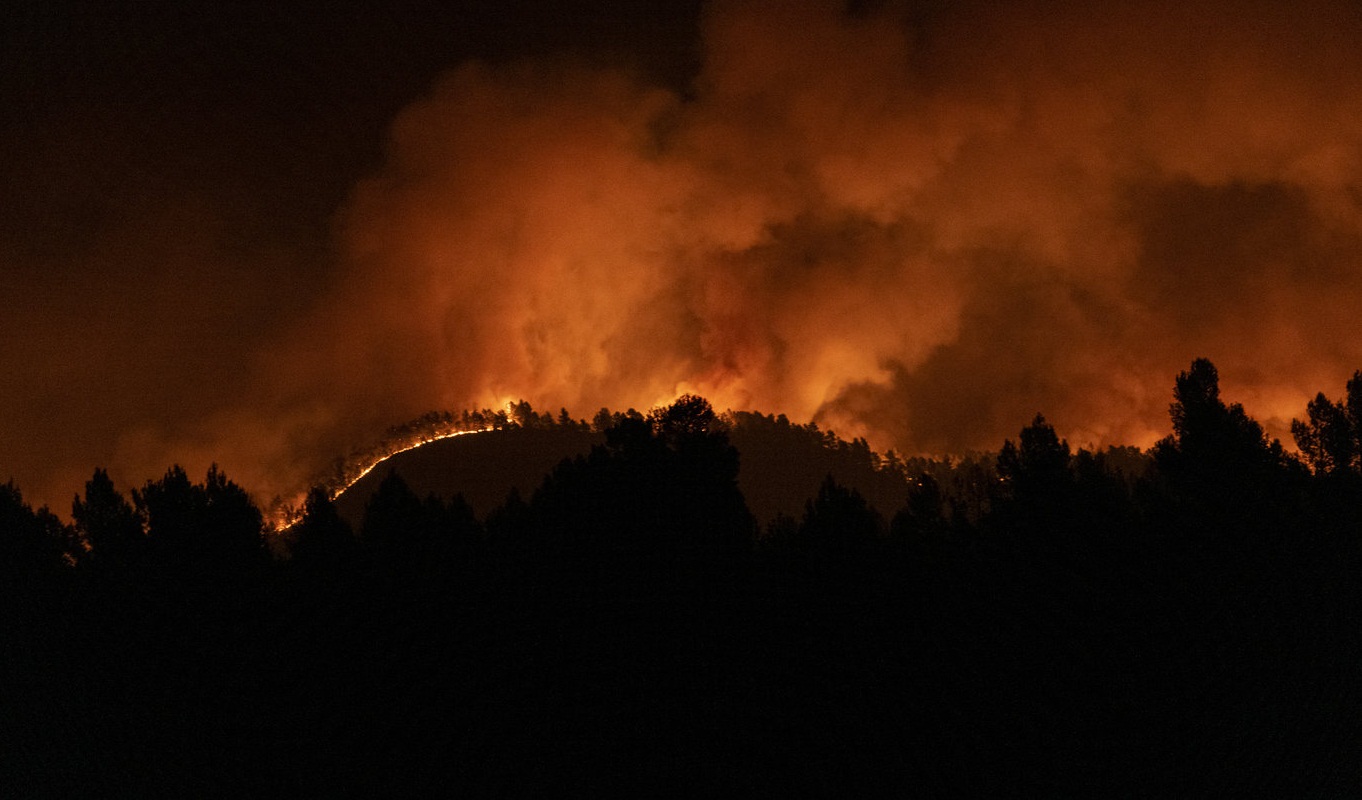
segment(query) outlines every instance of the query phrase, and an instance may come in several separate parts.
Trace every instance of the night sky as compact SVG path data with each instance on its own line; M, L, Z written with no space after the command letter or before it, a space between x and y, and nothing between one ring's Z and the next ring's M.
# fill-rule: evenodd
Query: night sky
M516 398L589 418L599 406L644 408L694 390L722 407L781 412L912 454L995 447L1042 410L1074 444L1148 444L1166 432L1172 377L1198 355L1218 364L1226 392L1278 436L1319 389L1336 396L1362 358L1362 3L1076 4L632 2L388 3L304 13L268 3L28 3L0 24L0 475L61 514L96 465L132 486L178 462L200 475L211 460L264 497L291 489L334 457L429 409L497 405Z

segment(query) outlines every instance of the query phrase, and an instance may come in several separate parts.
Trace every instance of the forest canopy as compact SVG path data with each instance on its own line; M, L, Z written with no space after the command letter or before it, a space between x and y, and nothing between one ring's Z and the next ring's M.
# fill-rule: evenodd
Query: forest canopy
M1362 372L1347 382L1341 401L1319 394L1292 427L1300 455L1271 440L1240 405L1222 399L1216 367L1202 358L1174 378L1169 435L1148 451L1074 449L1040 413L994 453L950 459L901 458L782 417L716 410L692 394L646 413L599 411L590 423L516 404L503 412L434 413L394 430L367 458L464 430L589 432L594 445L482 515L459 493L419 496L396 469L383 471L356 524L336 511L336 483L314 485L287 530L274 531L247 492L214 467L198 482L176 466L126 495L98 468L73 501L71 523L27 504L13 482L0 488L0 576L7 661L6 783L25 794L260 792L278 784L323 794L444 786L548 791L563 783L643 790L665 779L688 790L804 786L933 794L1341 794L1357 788L1362 709L1362 599ZM752 465L806 464L825 471L795 513L753 514L739 472Z

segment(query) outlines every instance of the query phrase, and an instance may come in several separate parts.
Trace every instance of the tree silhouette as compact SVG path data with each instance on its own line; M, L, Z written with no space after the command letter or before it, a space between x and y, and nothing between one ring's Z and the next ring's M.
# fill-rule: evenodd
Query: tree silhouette
M472 507L462 493L458 493L446 504L442 504L440 510L440 535L447 543L446 548L451 556L463 561L480 556L484 548L484 528L479 522Z
M23 499L20 491L12 480L0 486L0 568L6 573L3 580L9 582L26 580L58 571L65 566L69 538L65 526L45 507L34 511Z
M410 552L416 548L419 542L427 537L431 525L430 514L422 502L395 470L390 470L366 505L361 528L363 541L368 546L382 552Z
M805 546L817 551L852 551L866 548L880 537L884 522L875 511L869 507L864 498L857 490L841 486L829 475L824 480L816 496L808 501L798 531L799 540Z
M133 564L143 555L146 541L142 520L129 502L114 486L106 471L102 469L96 469L90 481L85 484L84 499L76 495L72 505L72 516L77 534L89 548L88 561L99 568L121 568Z
M1193 360L1190 370L1179 374L1175 383L1175 402L1169 406L1174 434L1156 451L1168 454L1165 461L1175 453L1190 469L1215 469L1226 464L1268 463L1274 458L1261 426L1247 415L1240 404L1227 405L1220 399L1217 370L1208 359Z
M295 537L291 552L293 560L301 565L335 567L347 560L353 553L356 542L350 526L339 514L327 491L321 487L312 487L304 501L302 517L295 529Z
M1355 371L1346 385L1346 393L1345 406L1348 417L1352 425L1354 437L1354 451L1362 460L1362 371ZM1362 464L1358 464L1359 468L1362 468Z
M220 560L228 568L242 569L260 565L267 557L263 537L264 527L262 514L244 489L229 479L214 465L210 466L204 485L205 515L202 524L209 557Z
M1307 462L1316 474L1325 475L1355 470L1357 459L1357 435L1346 404L1331 402L1321 391L1307 406L1307 421L1292 420L1291 431Z
M181 562L190 558L197 550L197 522L204 512L205 500L201 487L196 487L180 465L173 465L160 480L147 482L141 490L134 489L132 495L137 512L147 523L149 548L156 558L162 561Z
M448 505L432 493L421 500L395 470L390 470L371 497L364 511L361 543L390 567L415 577L433 580L447 577L447 572L459 562L466 562L481 552L483 531L466 499L459 493Z
M710 405L702 398L686 395L668 407L656 409L646 418L637 413L620 415L606 433L606 444L594 447L587 456L561 462L545 480L530 502L529 529L578 546L624 551L682 554L736 553L750 546L755 524L737 486L738 456Z
M1321 391L1307 406L1307 420L1292 420L1291 431L1307 462L1316 474L1335 475L1346 473L1362 473L1362 371L1357 371L1347 383L1345 401L1331 402Z
M910 482L906 505L895 515L891 527L891 532L896 539L919 536L929 532L939 531L946 527L949 510L949 503L938 481L931 474L922 474Z
M1073 478L1070 468L1071 453L1067 442L1059 439L1053 427L1038 413L1030 424L1019 433L1020 446L1007 439L997 458L997 471L1007 498L1031 510L1054 511L1072 496Z
M1175 384L1174 401L1169 410L1174 433L1154 445L1155 465L1175 501L1200 509L1201 516L1212 515L1221 520L1252 518L1254 509L1266 511L1278 506L1285 486L1282 480L1289 461L1279 442L1269 442L1260 424L1248 416L1240 404L1226 405L1220 398L1217 370L1208 359L1196 359L1189 370L1178 375Z
M668 406L653 409L647 417L657 435L670 447L694 446L700 442L726 440L723 430L718 424L718 418L707 400L695 395L685 394Z
M161 480L148 482L142 489L133 491L135 509L146 520L148 549L152 557L164 568L184 571L186 579L226 577L263 564L267 559L263 538L263 517L244 490L225 476L215 464L210 467L205 484L193 484L179 465L172 466Z
M513 542L517 543L527 535L532 525L530 508L523 498L518 488L513 486L508 491L505 501L487 514L485 526L489 537L492 541L502 544Z

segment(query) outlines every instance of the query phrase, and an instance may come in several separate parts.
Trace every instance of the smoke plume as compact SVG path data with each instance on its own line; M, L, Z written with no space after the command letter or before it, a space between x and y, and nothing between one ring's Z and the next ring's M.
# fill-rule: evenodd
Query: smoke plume
M700 72L685 91L650 85L634 73L555 58L458 65L393 122L383 167L355 187L337 222L338 275L269 342L255 344L245 391L174 436L125 431L116 459L131 473L212 454L249 485L271 493L386 425L433 408L498 405L511 398L588 417L599 406L644 408L693 391L724 407L784 412L907 454L995 447L1042 410L1074 444L1149 444L1166 431L1172 377L1198 355L1217 362L1230 396L1279 434L1318 389L1336 393L1362 359L1362 101L1362 12L1356 4L1004 4L998 5L807 2L715 2L703 16Z

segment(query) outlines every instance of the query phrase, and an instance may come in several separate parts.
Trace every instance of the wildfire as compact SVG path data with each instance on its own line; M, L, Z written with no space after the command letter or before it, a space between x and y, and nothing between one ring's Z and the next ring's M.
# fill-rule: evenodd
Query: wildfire
M476 430L451 432L423 439L388 454L371 463L360 471L357 476L331 495L333 500L368 474L375 468L394 456L411 450L429 443L458 436L491 431L492 427Z
M433 442L465 435L487 432L498 429L494 426L468 430L456 430L424 435L395 447L384 447L380 454L365 462L354 475L349 475L342 481L328 487L328 498L334 500L361 480L377 467L395 456ZM287 503L279 503L270 515L271 527L275 533L284 533L300 522L303 516L302 501L306 492L295 495L293 502Z

